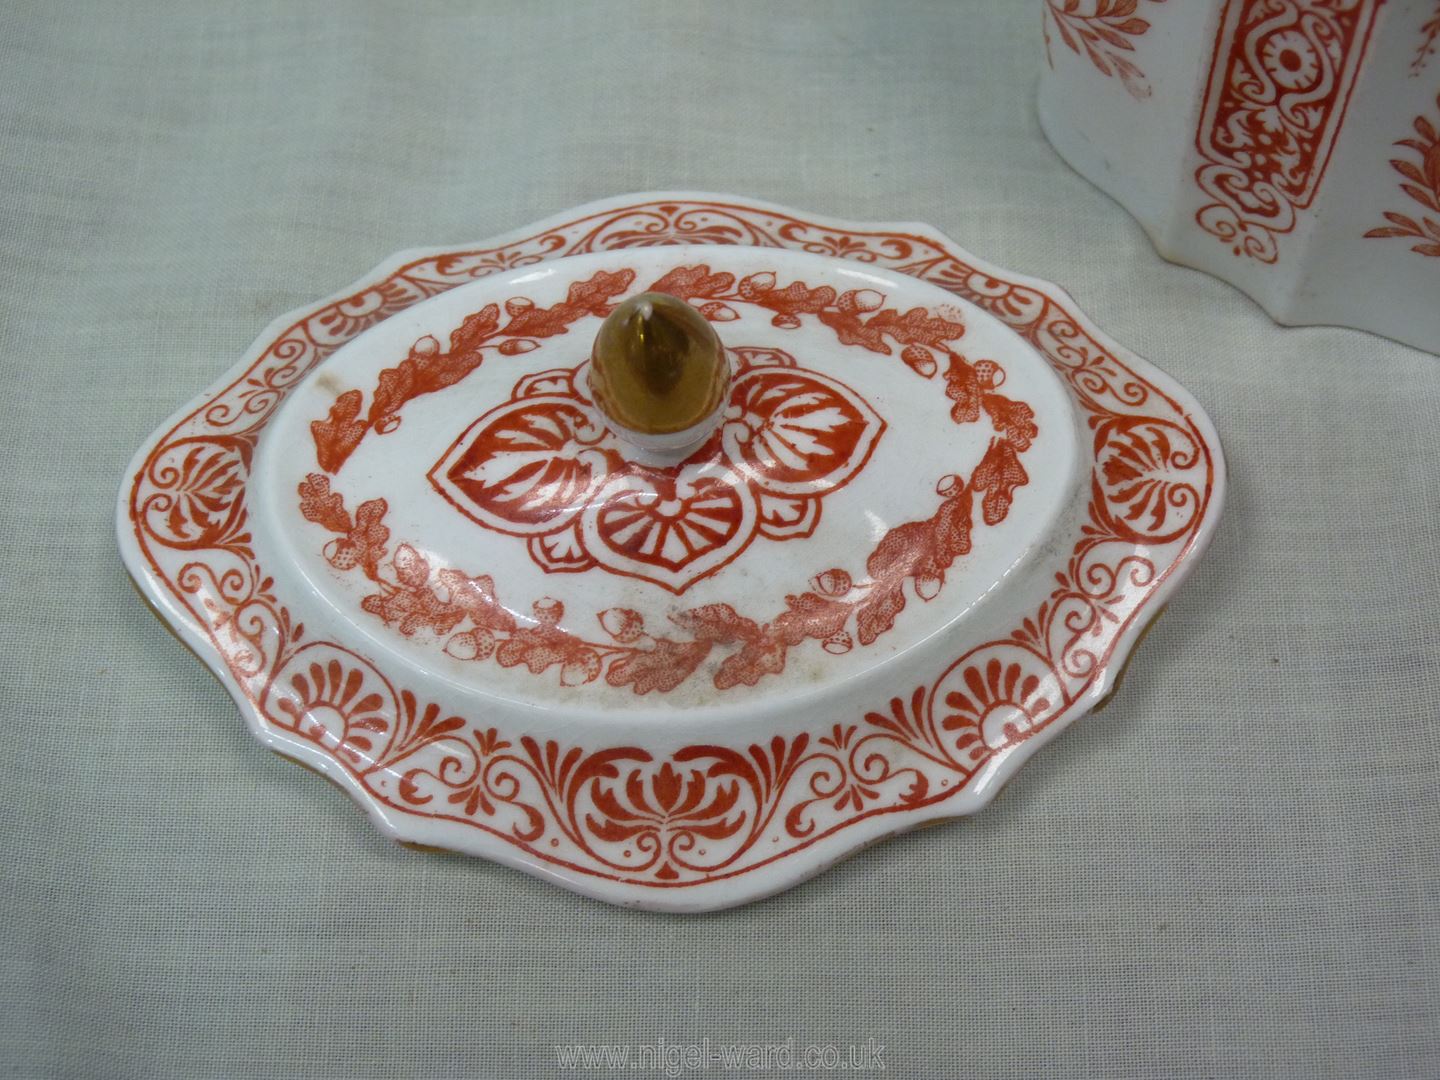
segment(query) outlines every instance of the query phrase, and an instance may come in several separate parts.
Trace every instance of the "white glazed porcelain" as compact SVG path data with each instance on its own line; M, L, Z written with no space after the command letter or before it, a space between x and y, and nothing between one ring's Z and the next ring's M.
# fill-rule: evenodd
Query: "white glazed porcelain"
M1224 467L1211 423L1181 388L1099 334L1055 287L990 268L927 226L847 225L731 197L670 194L605 200L482 245L396 256L341 296L277 320L235 368L168 422L137 454L118 504L120 548L143 593L228 686L263 743L334 778L395 838L487 856L611 902L687 912L732 905L790 886L874 838L981 807L1031 753L1107 694L1137 638L1212 535L1223 497ZM714 323L733 366L730 402L709 440L680 464L637 449L608 428L588 398L586 367L593 334L615 302L646 289L682 296Z
M1065 160L1135 215L1165 258L1207 271L1243 289L1283 324L1339 324L1373 331L1434 352L1440 347L1440 2L1426 0L1041 0L1047 55L1040 86L1039 111L1044 132Z

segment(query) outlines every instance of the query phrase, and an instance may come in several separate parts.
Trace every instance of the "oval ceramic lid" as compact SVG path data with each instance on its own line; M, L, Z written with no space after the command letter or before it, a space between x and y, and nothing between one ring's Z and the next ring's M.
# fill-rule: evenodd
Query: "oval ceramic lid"
M145 594L228 685L263 742L337 779L396 838L498 858L602 899L679 911L722 907L783 889L878 835L979 807L1037 746L1105 695L1135 639L1213 531L1224 482L1219 447L1204 413L1175 384L1099 335L1056 288L989 268L931 229L826 223L735 198L678 195L610 200L475 248L398 256L344 296L277 321L240 365L157 433L137 455L118 510L122 553ZM615 303L648 289L691 302L718 329L733 371L729 400L711 437L681 461L630 445L589 400L587 370L594 334Z

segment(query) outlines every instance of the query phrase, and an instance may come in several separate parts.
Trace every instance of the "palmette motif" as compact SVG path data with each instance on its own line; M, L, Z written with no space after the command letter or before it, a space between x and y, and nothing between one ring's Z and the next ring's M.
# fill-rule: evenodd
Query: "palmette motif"
M129 515L147 570L205 632L239 689L266 723L325 754L387 812L447 820L523 850L528 858L578 873L653 888L681 888L752 872L874 816L934 806L962 792L985 765L1045 728L1086 696L1150 596L1194 542L1218 480L1209 444L1184 409L1090 335L1063 299L977 270L934 238L901 232L826 228L778 211L708 200L656 201L597 212L498 248L419 258L351 297L327 305L283 330L239 378L176 424L152 449L130 488ZM836 255L906 273L948 288L1013 328L1067 380L1090 431L1090 494L1086 523L1055 566L1052 595L1008 634L970 648L921 686L839 717L825 734L796 731L741 745L702 740L660 756L642 747L540 738L446 711L394 682L370 659L297 623L254 555L244 497L256 440L283 397L323 358L366 328L424 298L487 274L567 254L693 242L787 248ZM440 572L403 543L391 549L383 505L350 506L330 483L354 447L402 417L404 402L462 379L467 358L445 369L423 361L442 352L421 341L366 410L353 398L316 424L317 468L300 494L306 517L334 533L329 562L396 583L440 583ZM507 630L491 582L465 574L431 595L463 609L475 655L559 623L563 608L537 600L530 624ZM475 354L524 351L519 342L562 323L534 315L509 335L470 326ZM984 406L978 366L962 359L1006 460L1023 452L1023 417L1000 420ZM881 338L879 351L898 351L910 370L948 389L949 355L927 348L928 357ZM978 477L937 492L942 506L974 491L980 505L1021 480L999 464L997 483L980 491ZM573 655L541 665L566 670L581 694L588 681L614 662ZM620 646L647 636L622 610L601 616L603 631ZM824 601L848 596L855 583L824 570L810 591ZM619 294L601 288L574 298L579 319L598 314ZM903 575L897 597L919 597L936 584L923 572ZM371 614L396 626L427 613L389 610L382 595ZM875 435L880 423L852 400L857 425ZM511 330L527 311L521 304L503 324ZM982 523L1001 510L980 507Z

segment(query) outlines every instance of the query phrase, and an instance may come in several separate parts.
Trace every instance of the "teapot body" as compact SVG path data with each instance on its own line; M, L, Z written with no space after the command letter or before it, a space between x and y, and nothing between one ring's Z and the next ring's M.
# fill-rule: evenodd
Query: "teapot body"
M1440 351L1440 79L1440 4L1432 0L1119 0L1041 0L1046 53L1039 93L1040 123L1053 146L1071 166L1121 203L1140 222L1163 257L1216 275L1246 292L1280 323L1342 325L1372 331L1433 352Z

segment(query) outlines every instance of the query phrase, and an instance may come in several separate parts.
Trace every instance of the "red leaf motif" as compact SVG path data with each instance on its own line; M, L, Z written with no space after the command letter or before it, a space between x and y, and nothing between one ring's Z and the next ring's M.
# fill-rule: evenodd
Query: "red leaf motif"
M601 667L596 653L580 639L569 633L551 627L519 628L496 649L496 661L506 668L523 664L533 674L539 674L558 663L562 668L562 681L567 685L576 685L593 681L598 675Z
M1014 488L1028 483L1028 476L1018 459L1015 448L1007 441L997 439L992 441L984 457L972 476L972 485L975 490L986 492L982 502L982 514L987 525L996 525L1005 518L1011 504Z
M1433 210L1440 210L1440 197L1430 191L1424 190L1413 184L1401 184L1401 189L1414 200Z
M393 564L398 580L404 585L414 588L426 584L429 578L430 568L428 561L415 550L409 543L398 546L393 559Z
M808 592L800 595L786 596L787 610L775 619L772 625L774 634L787 645L796 645L807 639L825 640L843 631L851 611L850 604Z
M1419 235L1418 226L1410 228L1382 227L1371 229L1363 234L1368 238L1388 238L1412 236Z
M492 303L478 311L467 315L458 328L452 332L450 340L451 353L470 353L491 336L499 328L499 307Z
M920 567L931 550L933 530L929 520L904 523L891 529L881 540L867 560L866 568L875 580L887 582L899 580L911 575Z
M560 643L553 640L553 635L530 629L521 629L497 648L496 659L504 667L514 667L523 663L532 674L539 674L554 664L563 664L567 653Z
M439 571L438 579L448 591L449 603L463 611L477 627L493 631L511 632L516 628L515 618L496 598L493 580L488 574L472 578L459 570L447 568Z
M603 317L613 309L611 299L626 290L634 280L634 271L627 269L614 272L600 271L585 281L572 283L568 290L566 300L549 308L532 308L515 315L502 332L508 336L543 338L565 333L569 324L588 315Z
M623 825L614 818L627 816L615 798L607 790L602 794L598 791L595 797L596 806L606 817L598 822L592 817L587 818L587 826L597 838L610 843L622 843L643 832L649 831L654 827L646 820L637 824Z
M722 690L741 684L754 686L764 674L780 674L784 667L787 647L783 641L767 635L748 642L742 648L725 659L718 668L714 680L715 687Z
M452 335L452 343L459 342L464 346L447 353L440 352L433 338L426 337L415 343L406 359L399 366L381 371L369 415L370 426L380 432L392 427L399 411L410 400L443 389L460 381L481 364L484 355L479 351L484 337L493 332L498 318L498 307L493 304L468 316Z
M662 638L656 640L653 648L634 652L613 663L606 674L606 681L614 687L631 686L634 694L641 695L656 691L667 692L674 689L690 676L711 651L711 642L703 640L680 642Z
M298 486L301 514L306 519L336 533L348 534L353 527L353 523L342 496L331 491L328 477L318 473L310 473Z
M962 323L930 315L924 308L916 307L901 315L894 309L887 309L879 312L868 321L867 328L885 333L903 345L919 345L940 346L963 335L966 329Z
M1038 435L1038 428L1034 421L1034 410L1028 405L997 394L985 394L982 399L983 407L990 417L995 430L1005 435L1017 451L1022 451L1029 448L1033 439Z
M748 281L754 281L755 294L751 299L760 306L784 315L819 314L836 302L836 291L828 286L821 286L811 291L803 282L796 281L782 289L764 288L759 275L755 275Z
M872 352L885 355L891 354L892 350L885 342L883 334L869 323L863 322L857 315L841 311L825 310L817 314L820 321L834 330L840 343L848 345L859 345Z
M340 395L332 406L325 421L311 421L311 432L316 446L317 462L324 471L331 473L338 471L363 438L368 426L366 422L357 419L362 402L362 393L358 390L350 390Z
M375 578L378 572L378 563L384 557L390 532L382 521L389 507L384 499L375 499L361 503L356 512L356 523L346 539L355 550L357 559L369 577Z
M408 358L396 367L385 369L380 373L369 413L369 423L378 428L389 427L393 418L405 404L415 395L416 365L413 359Z
M897 525L883 538L867 561L867 569L877 583L857 611L856 628L861 645L868 645L892 627L895 618L905 606L903 582L909 578L915 580L917 592L925 598L925 592L937 588L954 559L970 551L972 500L970 488L958 484L929 520Z
M1420 184L1424 184L1427 180L1418 167L1402 159L1392 159L1388 162L1394 170L1398 172L1401 176Z
M980 413L980 382L974 368L958 354L952 354L945 376L946 396L956 403L951 407L951 419L958 424L970 423L978 420Z
M1048 0L1044 11L1046 23L1045 38L1048 57L1050 40L1048 29L1053 24L1062 42L1073 52L1088 59L1102 75L1119 74L1128 93L1138 100L1150 96L1151 89L1141 70L1122 55L1136 50L1132 38L1144 35L1152 25L1146 20L1136 16L1137 0L1097 0L1092 11L1083 14L1079 0Z
M668 272L649 287L648 291L669 294L681 299L708 298L729 292L735 283L735 276L729 272L712 273L709 266L703 265L678 267Z
M733 820L722 819L708 824L686 823L685 831L708 839L717 840L727 838L738 832L744 821L744 815L740 814Z
M462 612L445 604L427 589L399 590L388 594L374 594L362 598L361 605L364 610L379 617L386 623L395 625L401 634L408 637L422 629L430 629L439 634L446 634L455 627L463 616Z
M611 309L610 299L629 288L635 277L634 270L625 269L613 272L600 271L584 282L572 284L568 291L566 304L570 307L578 308L597 316L607 315Z
M932 520L934 524L933 537L935 564L931 569L937 571L947 568L955 558L968 553L971 549L972 515L972 497L970 489L963 486L943 503Z
M863 646L871 644L894 625L895 619L905 606L903 591L898 584L876 587L859 607L856 617L857 638Z
M752 642L759 638L759 628L753 620L740 616L729 604L717 603L672 614L670 619L698 640L718 644L732 644L739 641Z

